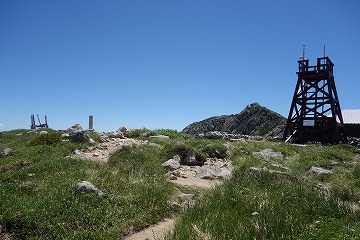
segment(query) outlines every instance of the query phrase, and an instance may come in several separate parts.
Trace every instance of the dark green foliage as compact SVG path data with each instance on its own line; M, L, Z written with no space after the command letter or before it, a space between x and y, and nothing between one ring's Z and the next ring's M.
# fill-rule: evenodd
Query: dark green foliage
M259 136L262 136L270 132L270 129L268 128L260 128L259 130L259 134L258 132Z
M172 158L173 156L178 155L183 159L192 154L194 154L196 159L200 162L203 162L203 164L206 160L206 155L202 152L194 147L191 146L183 143L173 143L165 146L164 152L165 154L168 158Z
M142 134L149 132L149 130L145 128L140 128L142 129L134 129L130 131L125 135L129 138L137 138L141 137Z
M181 139L185 140L193 138L193 136L176 131L178 130L166 129L158 129L150 131L150 132L152 136L157 135L163 135L168 136L172 139Z
M33 138L29 143L29 144L34 146L35 145L44 145L42 144L51 145L56 144L60 142L61 142L61 133L55 131L51 131L47 134L40 134Z
M91 139L92 139L97 143L101 142L100 141L100 134L98 132L94 131L87 131L88 134Z
M172 139L185 140L193 138L191 135L186 134L176 131L178 130L166 129L162 129L150 130L146 128L143 128L139 129L134 129L127 133L126 136L130 138L148 137L149 136L164 135L169 137Z
M228 157L228 150L221 141L214 141L214 142L207 144L204 148L203 146L202 150L208 157L215 158L221 158L223 159Z

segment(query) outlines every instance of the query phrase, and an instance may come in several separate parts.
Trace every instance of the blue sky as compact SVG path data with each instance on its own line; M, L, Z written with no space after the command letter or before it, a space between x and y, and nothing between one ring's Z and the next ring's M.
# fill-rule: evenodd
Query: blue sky
M360 108L359 94L360 78L358 71L360 67L360 1L356 0L252 1L216 0L130 0L124 1L64 0L60 1L46 0L0 0L0 130L29 128L31 114L47 115L50 127L56 129L65 129L78 122L87 128L89 115L94 115L94 128L99 131L112 131L125 124L136 129L143 126L151 129L166 128L181 130L189 124L212 116L238 113L248 104L256 102L287 117L297 78L297 61L301 55L302 45L306 43L306 57L315 65L316 57L323 57L323 45L326 44L326 53L334 63L335 80L342 109Z

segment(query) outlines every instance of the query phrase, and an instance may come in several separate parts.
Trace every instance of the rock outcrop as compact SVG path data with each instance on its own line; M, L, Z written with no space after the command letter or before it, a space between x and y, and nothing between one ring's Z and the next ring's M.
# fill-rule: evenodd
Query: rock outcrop
M286 120L283 116L264 107L259 105L258 103L253 103L248 105L244 110L237 114L229 115L217 116L206 119L202 121L193 123L188 126L181 131L184 133L194 135L205 135L205 137L208 135L213 138L219 138L220 134L219 133L235 134L250 135L259 135L264 136L269 134L272 132L277 135L281 135L281 132L285 125Z

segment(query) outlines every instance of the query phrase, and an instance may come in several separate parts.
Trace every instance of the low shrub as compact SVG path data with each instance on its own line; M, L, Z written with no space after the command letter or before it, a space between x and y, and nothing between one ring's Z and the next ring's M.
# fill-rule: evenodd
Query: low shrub
M207 144L202 150L208 157L215 158L224 158L228 157L228 151L224 144L216 142L212 142L214 143Z
M191 135L182 133L177 131L178 130L166 129L158 129L150 131L150 133L152 136L157 135L164 135L168 136L172 139L181 139L185 140L193 138Z
M38 145L51 145L56 144L60 142L61 142L61 133L53 131L46 134L42 134L38 135L31 140L30 139L29 144L33 146Z
M142 128L140 129L134 129L126 133L126 137L131 138L138 138L142 136L144 134L150 131L146 128Z

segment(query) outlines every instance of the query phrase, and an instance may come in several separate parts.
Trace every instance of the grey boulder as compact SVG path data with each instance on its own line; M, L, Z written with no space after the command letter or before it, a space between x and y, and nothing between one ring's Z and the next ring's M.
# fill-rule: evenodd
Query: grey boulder
M329 174L333 174L334 173L330 170L325 169L320 167L316 167L312 166L308 171L311 173L313 173L319 175Z
M101 196L105 195L105 193L99 189L94 185L91 183L87 181L80 181L82 182L78 182L75 189L77 193L86 192L91 192L95 193L99 196Z

